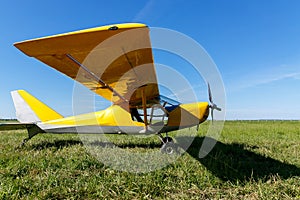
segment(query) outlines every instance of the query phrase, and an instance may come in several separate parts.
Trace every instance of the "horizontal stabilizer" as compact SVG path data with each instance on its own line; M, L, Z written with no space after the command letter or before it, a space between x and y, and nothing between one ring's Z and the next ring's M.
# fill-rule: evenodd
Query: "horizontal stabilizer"
M0 124L0 131L16 130L20 129L24 129L28 128L25 126L29 125L33 125L31 124L14 123L7 123L5 124Z
M28 138L26 138L23 142L23 144L34 136L38 134L39 133L44 133L44 131L39 127L35 124L31 123L6 123L4 124L0 124L0 131L8 131L12 130L27 129L28 134Z

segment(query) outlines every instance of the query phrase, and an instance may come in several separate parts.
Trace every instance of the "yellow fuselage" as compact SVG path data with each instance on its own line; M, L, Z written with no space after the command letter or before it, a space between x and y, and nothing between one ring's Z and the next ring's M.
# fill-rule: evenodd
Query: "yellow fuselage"
M145 124L141 122L133 121L131 114L119 106L117 105L112 105L106 109L99 111L91 113L84 114L42 122L37 124L39 127L47 132L65 132L104 133L138 133L145 128ZM177 107L173 110L167 114L168 116L168 120L165 126L161 129L165 132L193 126L197 125L207 119L209 112L209 107L207 102L198 102L196 103L182 104Z

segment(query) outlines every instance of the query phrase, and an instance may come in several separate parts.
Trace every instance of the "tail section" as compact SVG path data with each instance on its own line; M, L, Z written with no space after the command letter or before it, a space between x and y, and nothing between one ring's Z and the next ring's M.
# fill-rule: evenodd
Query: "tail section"
M43 122L56 119L63 118L63 116L58 113L37 99L27 92L23 90L17 90L11 92L16 111L16 115L19 122L24 123L28 123Z

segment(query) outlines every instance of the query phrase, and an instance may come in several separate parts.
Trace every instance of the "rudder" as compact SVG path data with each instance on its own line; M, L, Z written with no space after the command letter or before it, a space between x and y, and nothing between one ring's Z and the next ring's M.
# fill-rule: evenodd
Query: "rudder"
M24 123L28 123L43 122L56 119L63 118L63 116L58 113L36 98L27 92L23 90L15 90L17 91L12 91L11 93L16 111L16 116L19 122Z

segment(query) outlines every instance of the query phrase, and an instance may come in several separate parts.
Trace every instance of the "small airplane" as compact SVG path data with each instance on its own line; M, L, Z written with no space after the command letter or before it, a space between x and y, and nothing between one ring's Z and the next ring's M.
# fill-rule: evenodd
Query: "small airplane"
M208 118L210 109L213 118L213 110L221 110L213 101L209 83L208 85L209 102L199 102L184 104L161 95L159 91L153 59L149 33L149 29L145 24L135 23L126 23L98 27L15 43L14 46L27 55L35 58L80 83L95 93L110 101L112 105L103 110L69 117L64 117L24 90L17 90L11 92L16 111L16 115L20 125L28 130L28 138L24 139L23 144L34 136L40 133L97 133L118 134L122 133L131 134L157 134L162 142L161 152L171 154L174 150L173 139L168 136L169 132L189 127L198 126Z

